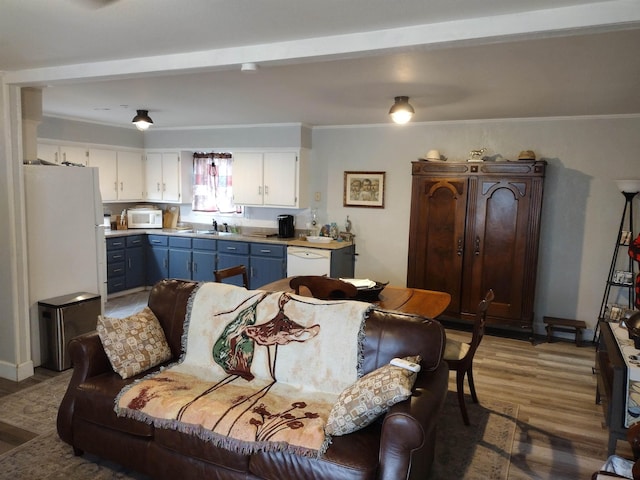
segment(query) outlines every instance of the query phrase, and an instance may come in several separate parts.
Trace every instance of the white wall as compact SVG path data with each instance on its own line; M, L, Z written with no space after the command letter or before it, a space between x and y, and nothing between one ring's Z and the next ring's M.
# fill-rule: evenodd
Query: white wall
M535 306L536 331L542 332L542 316L547 315L585 320L590 327L595 325L625 200L613 181L617 178L640 178L640 116L603 118L479 121L355 127L318 128L313 131L312 176L324 182L327 215L321 221L336 221L342 225L347 214L353 223L359 256L356 265L356 275L402 285L406 284L411 185L411 163L434 147L451 160L466 160L471 149L487 147L485 155L516 159L521 150L534 150L538 158L549 161L544 192L537 290ZM350 170L386 171L385 209L343 208L343 173ZM637 213L640 198L635 198L634 207Z

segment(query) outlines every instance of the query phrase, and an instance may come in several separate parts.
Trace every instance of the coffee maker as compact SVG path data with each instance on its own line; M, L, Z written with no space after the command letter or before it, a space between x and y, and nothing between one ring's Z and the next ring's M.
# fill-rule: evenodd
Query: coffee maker
M284 215L277 215L278 225L278 238L292 238L295 236L294 217L293 215Z

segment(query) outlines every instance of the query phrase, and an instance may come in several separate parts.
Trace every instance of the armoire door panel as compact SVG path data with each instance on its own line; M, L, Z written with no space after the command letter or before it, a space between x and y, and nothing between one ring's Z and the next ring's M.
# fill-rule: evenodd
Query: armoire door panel
M480 180L481 185L478 190L474 237L477 243L471 260L469 286L462 290L469 294L464 296L463 311L472 312L489 288L493 289L496 297L490 308L489 315L506 318L519 318L522 314L523 273L525 269L527 237L530 211L528 189L523 181L516 184L507 178L497 182L493 180Z
M422 219L414 224L410 238L410 250L415 252L408 265L408 286L449 292L452 297L449 309L460 310L461 277L464 247L464 220L466 204L466 181L459 179L444 179L417 179L414 185L414 190L420 193L414 196L412 211L417 213L415 218Z

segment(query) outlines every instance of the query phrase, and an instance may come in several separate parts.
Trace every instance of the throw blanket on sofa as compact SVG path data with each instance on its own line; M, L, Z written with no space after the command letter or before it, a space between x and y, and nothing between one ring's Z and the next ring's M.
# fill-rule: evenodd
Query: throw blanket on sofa
M340 392L358 379L361 363L361 344L364 337L364 320L370 304L351 301L326 302L281 292L248 291L242 288L216 283L204 283L192 295L183 338L183 355L178 363L126 387L118 396L115 409L118 415L136 418L159 427L170 428L194 434L219 446L242 453L280 450L308 456L321 456L328 446L329 437L323 432L329 413Z

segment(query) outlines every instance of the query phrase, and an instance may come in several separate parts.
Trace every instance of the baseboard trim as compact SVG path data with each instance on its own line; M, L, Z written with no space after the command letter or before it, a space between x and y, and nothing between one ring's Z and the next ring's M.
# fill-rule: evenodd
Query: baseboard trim
M18 382L34 376L34 368L33 361L29 361L18 365L3 361L0 361L0 377L10 380Z

